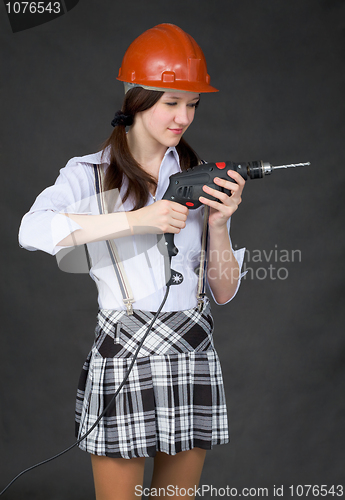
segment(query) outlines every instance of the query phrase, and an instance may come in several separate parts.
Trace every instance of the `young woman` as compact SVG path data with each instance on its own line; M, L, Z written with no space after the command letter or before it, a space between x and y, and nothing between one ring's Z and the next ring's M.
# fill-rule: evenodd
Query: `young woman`
M200 294L197 302L198 277L194 271L200 259L205 206L209 206L208 219L208 283L216 303L226 304L237 291L243 252L233 253L229 236L229 223L240 202L245 181L234 171L227 172L234 182L215 179L216 184L231 191L231 196L204 185L205 195L213 195L217 202L201 196L202 207L193 210L172 201L162 200L171 175L201 162L182 137L192 122L202 93L218 91L210 85L203 53L192 37L174 25L162 24L146 31L131 44L124 57L118 78L125 83L125 98L121 111L117 112L113 121L114 130L101 152L73 159L62 169L56 183L41 193L29 213L24 216L20 230L20 244L30 250L41 249L54 255L86 244L91 267L90 274L98 288L100 308L94 344L84 365L78 389L76 412L77 436L81 437L95 424L124 378L139 344L158 309L162 308L141 348L125 384L100 421L79 446L91 454L97 500L135 499L141 494L145 457L154 457L154 468L151 487L172 498L180 498L185 490L189 499L199 482L206 450L228 441L227 417L221 371L212 338L213 323L207 298ZM172 265L183 277L183 281L170 289L166 299L166 258L157 245L157 235L174 232L178 255L172 259Z

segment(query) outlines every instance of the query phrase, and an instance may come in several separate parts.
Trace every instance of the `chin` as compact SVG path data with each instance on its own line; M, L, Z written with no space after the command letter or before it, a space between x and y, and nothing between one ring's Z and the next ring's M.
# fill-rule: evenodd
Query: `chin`
M176 147L179 143L182 137L182 136L182 135L175 138L173 138L168 141L166 141L167 148L168 147Z

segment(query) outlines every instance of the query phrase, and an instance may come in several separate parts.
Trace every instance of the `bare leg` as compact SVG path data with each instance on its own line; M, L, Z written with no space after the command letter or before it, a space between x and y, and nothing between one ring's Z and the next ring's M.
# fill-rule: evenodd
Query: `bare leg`
M192 492L198 486L205 458L206 451L199 448L194 449L178 453L173 456L158 452L154 460L154 467L152 479L151 488L161 489L163 498L163 490L167 496L167 487L172 486L174 491L178 488L177 494L171 497L169 489L169 499L181 499L181 487L188 493L184 496L190 500L196 497L187 494Z
M139 496L135 494L135 487L139 485L142 486L144 472L145 458L134 458L130 459L118 458L112 458L101 456L91 455L92 464L96 496L96 500L138 500Z

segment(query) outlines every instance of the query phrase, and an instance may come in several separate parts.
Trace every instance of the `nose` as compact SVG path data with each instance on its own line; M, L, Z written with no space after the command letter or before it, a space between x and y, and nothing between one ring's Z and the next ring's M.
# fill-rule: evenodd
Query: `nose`
M185 126L190 124L193 118L194 114L194 108L190 108L185 105L180 105L182 106L178 106L177 110L175 117L175 121L178 125Z

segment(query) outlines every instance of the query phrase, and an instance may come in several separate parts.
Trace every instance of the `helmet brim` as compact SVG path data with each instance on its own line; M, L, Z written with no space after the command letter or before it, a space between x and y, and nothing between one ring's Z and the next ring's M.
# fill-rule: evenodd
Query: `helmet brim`
M188 92L199 93L204 93L219 92L219 90L212 86L206 83L202 82L197 82L175 81L173 82L171 87L167 87L166 82L156 81L142 83L140 82L127 82L123 79L121 77L117 77L117 80L121 81L129 85L127 86L132 88L137 87L141 87L150 90L169 92L175 90ZM128 87L126 91L131 90Z

